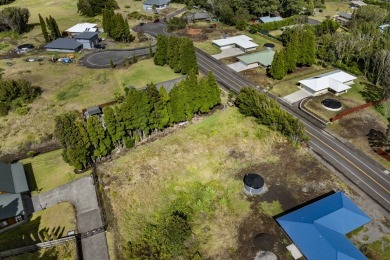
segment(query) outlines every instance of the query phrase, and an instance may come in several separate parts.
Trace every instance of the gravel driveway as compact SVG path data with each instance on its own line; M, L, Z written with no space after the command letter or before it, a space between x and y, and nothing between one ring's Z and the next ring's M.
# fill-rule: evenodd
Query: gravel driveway
M76 180L44 193L32 197L33 206L35 211L39 211L47 207L63 202L70 202L75 205L77 212L77 224L79 233L84 233L103 226L100 209L98 205L97 198L93 181L92 176L88 176ZM86 260L91 259L95 260L99 259L100 260L109 259L105 232L103 232L81 239L83 258Z

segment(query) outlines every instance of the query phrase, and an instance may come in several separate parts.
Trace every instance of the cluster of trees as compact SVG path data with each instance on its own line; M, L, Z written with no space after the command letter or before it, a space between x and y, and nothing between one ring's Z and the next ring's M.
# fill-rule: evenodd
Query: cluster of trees
M104 31L112 38L117 41L126 42L130 42L134 41L135 37L131 35L129 25L127 19L124 19L122 15L119 13L114 13L113 9L103 9L102 12L103 17L102 19L102 23Z
M178 30L186 28L187 24L187 20L182 17L171 17L167 23L167 30L170 32L177 30Z
M10 110L16 110L22 108L23 111L26 104L33 102L34 99L41 94L41 87L32 86L31 82L23 79L15 80L6 80L0 79L0 116L6 116Z
M15 1L16 0L0 0L0 5L6 5L11 3Z
M195 48L192 41L188 38L184 37L179 37L159 35L157 39L157 43L156 50L154 58L154 64L162 66L167 64L177 73L188 74L193 71L198 71L197 61L196 59Z
M161 130L176 123L191 120L195 114L209 112L211 108L220 103L220 91L214 77L211 73L206 77L198 79L196 73L191 73L187 78L173 87L169 94L166 91L162 86L159 92L154 84L150 84L146 90L127 89L125 100L121 105L114 108L106 107L103 109L104 119L104 127L98 116L93 116L89 117L86 124L78 117L76 112L69 112L55 118L55 133L63 148L63 156L64 160L77 169L81 169L107 155L114 149L122 146L131 147L137 142L145 138L151 133Z
M374 84L384 88L384 94L383 98L389 95L390 85L390 31L380 32L378 25L390 21L389 12L385 9L375 6L365 6L356 10L354 14L351 22L348 26L349 32L340 32L332 30L320 35L316 40L317 57L324 63L330 63L356 75L363 74Z
M49 16L49 18L46 17L46 24L45 21L39 13L39 17L42 33L46 42L48 42L52 40L54 40L61 37L62 36L56 21L53 17ZM50 33L49 35L48 31L49 29Z
M128 246L126 252L126 258L131 259L177 259L181 258L188 259L192 259L198 247L196 242L192 236L192 229L189 221L189 217L184 213L180 211L175 211L171 213L160 214L155 223L148 223L144 229L141 235L137 240L128 243Z
M0 26L0 31L3 30L10 30L16 33L20 34L28 31L29 29L28 23L30 15L30 11L26 8L14 7L7 7L0 11L0 24L3 26Z
M97 15L102 14L104 8L105 9L118 9L119 7L116 1L114 0L78 0L77 6L79 14L85 15L89 17L93 17Z
M295 70L297 66L310 66L315 63L316 55L316 38L313 29L309 26L297 26L292 29L286 29L283 34L283 38L285 39L285 44L286 48L275 53L271 68L270 68L269 72L272 77L276 79L282 79L286 74Z
M297 144L306 140L307 140L303 125L300 121L284 110L272 99L256 90L245 86L238 94L235 102L240 112L247 116L253 116L257 119L259 123L269 126L270 128L278 131L288 138L292 143Z

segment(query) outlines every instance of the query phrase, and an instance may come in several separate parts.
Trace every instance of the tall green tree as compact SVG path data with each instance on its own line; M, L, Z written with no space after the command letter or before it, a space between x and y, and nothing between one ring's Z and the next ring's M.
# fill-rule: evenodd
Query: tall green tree
M112 144L110 139L102 124L99 120L97 116L90 116L87 121L87 130L90 142L91 142L94 147L94 151L93 153L94 157L98 158L99 159L104 156L108 155L111 149Z
M158 35L157 39L157 43L156 50L154 57L154 63L157 65L162 66L166 64L167 58L168 40L168 39L166 36L162 35Z
M192 71L198 72L198 69L196 57L195 48L192 41L186 37L182 37L181 39L180 37L180 61L181 73L184 74L188 74Z
M286 74L287 72L285 62L285 51L283 50L281 50L276 52L270 69L269 72L272 77L279 80L283 78Z
M39 13L39 19L40 23L43 36L46 42L49 42L50 40L47 30L47 27L45 22L41 15Z
M0 11L0 20L3 26L4 26L8 29L19 34L26 32L29 30L28 23L30 15L30 11L26 8L14 7L7 7Z
M174 86L170 92L169 94L171 103L172 113L172 122L175 123L186 121L186 102L187 102L186 98L186 94L185 90L184 81L181 81L181 82Z

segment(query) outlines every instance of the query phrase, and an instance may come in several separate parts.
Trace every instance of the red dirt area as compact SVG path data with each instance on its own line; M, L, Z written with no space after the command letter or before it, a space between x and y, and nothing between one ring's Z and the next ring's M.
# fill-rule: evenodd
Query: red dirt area
M270 88L273 84L273 80L270 78L266 76L266 71L262 69L258 68L253 68L255 69L251 69L240 72L240 74L241 74L249 79L256 84L264 88Z
M197 28L188 28L186 33L189 35L194 36L199 35L203 33L203 29Z

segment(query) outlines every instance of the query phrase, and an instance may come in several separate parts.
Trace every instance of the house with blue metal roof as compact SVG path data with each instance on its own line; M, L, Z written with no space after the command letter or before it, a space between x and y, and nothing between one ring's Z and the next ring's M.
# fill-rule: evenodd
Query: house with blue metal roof
M331 195L278 218L276 220L305 257L309 260L336 260L367 259L352 243L345 235L350 232L371 221L371 218L368 216L345 195L341 191Z
M270 17L272 16L263 16L265 17L260 17L259 20L259 22L263 23L267 23L279 21L282 21L283 19L282 17L278 16Z

